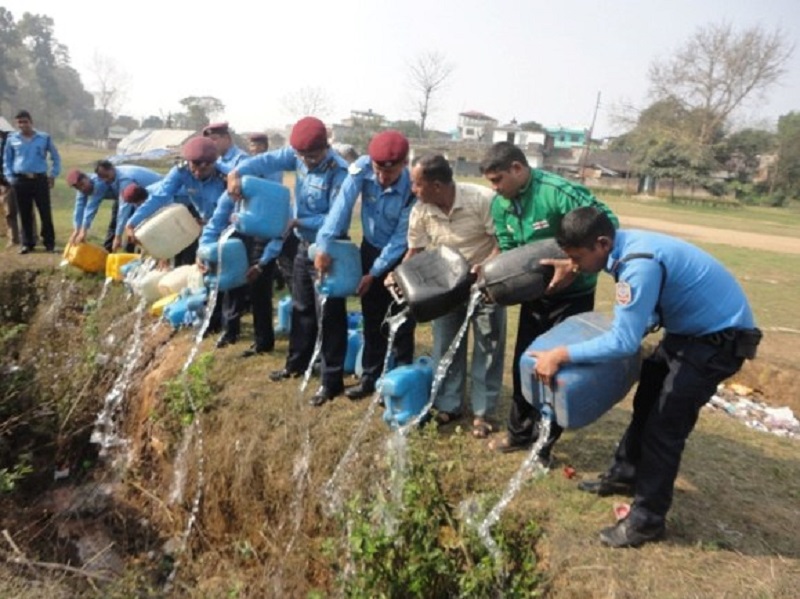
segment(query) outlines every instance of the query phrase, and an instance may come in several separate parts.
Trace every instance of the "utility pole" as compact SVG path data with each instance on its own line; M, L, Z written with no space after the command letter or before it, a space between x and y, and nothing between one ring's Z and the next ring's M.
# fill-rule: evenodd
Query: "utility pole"
M592 121L585 140L584 146L579 164L579 178L581 183L584 183L585 179L584 173L587 159L588 159L589 148L600 104L601 96L601 92L598 90L597 98Z

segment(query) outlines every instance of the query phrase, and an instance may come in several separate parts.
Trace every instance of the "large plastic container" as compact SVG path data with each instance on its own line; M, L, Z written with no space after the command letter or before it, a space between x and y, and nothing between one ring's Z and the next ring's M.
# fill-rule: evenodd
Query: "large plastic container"
M363 329L363 316L361 312L347 312L347 328L351 330L356 330Z
M161 279L168 274L167 271L157 270L146 273L138 282L133 289L148 302L153 302L166 295L169 295L176 292L163 292L159 286Z
M149 309L150 314L156 317L158 317L162 315L165 308L180 298L180 294L174 293L159 299L152 304Z
M146 253L158 259L170 259L194 242L199 236L202 230L201 226L185 205L178 203L173 203L162 208L139 225L135 230L135 235Z
M513 305L528 301L533 301L543 296L554 274L554 267L539 264L542 259L567 258L554 240L549 239L531 243L500 254L484 264L482 268L482 277L478 284L481 290L495 303L501 305Z
M123 279L129 276L133 271L135 269L141 266L142 264L141 256L137 256L137 259L131 261L121 265L119 269Z
M241 184L244 205L242 210L232 216L236 230L242 234L263 238L280 238L286 230L291 215L290 194L288 188L274 182L251 176L243 176Z
M292 297L287 295L280 299L278 303L277 316L277 325L275 328L275 332L281 334L288 334L291 326L292 302Z
M441 246L435 249L422 252L402 263L395 269L393 277L410 309L412 316L419 322L426 322L444 315L469 299L471 285L474 281L474 277L466 260L457 250L447 246Z
M183 265L165 273L160 279L158 283L158 289L163 297L172 293L177 293L187 287L187 282L193 271L197 269L197 265Z
M177 299L165 307L163 311L163 316L174 328L178 328L182 326L190 326L194 321L202 316L207 296L205 288L204 290L193 294L186 292L181 293Z
M582 427L592 423L609 410L626 395L638 378L640 369L640 354L600 363L570 363L562 366L555 377L555 390L551 391L536 380L533 373L537 359L525 352L520 359L522 391L524 398L538 409L547 401L554 410L556 422L563 427L571 429ZM594 338L611 329L612 320L607 316L597 312L589 312L572 316L539 337L529 346L528 350L547 350L564 345L569 345Z
M332 260L330 268L319 286L320 293L332 297L346 297L350 295L354 295L362 276L360 253L358 246L348 240L334 240L329 245L329 254ZM313 260L316 253L316 245L312 244L308 251L309 258Z
M67 263L87 273L100 273L105 271L108 252L101 246L88 243L81 243L77 244L67 244L63 256Z
M106 278L110 278L116 281L121 281L125 278L121 267L128 263L138 259L139 255L132 253L112 253L107 256L105 268L106 274Z
M420 357L411 365L398 366L379 379L377 387L386 407L383 417L384 421L392 427L403 426L420 414L429 401L433 377L433 360L428 357Z
M347 349L343 369L346 374L353 374L357 372L357 361L362 355L361 349L363 345L363 333L359 330L349 329L347 335L348 340L347 345Z
M246 274L249 267L249 262L246 248L244 243L240 238L229 237L222 245L221 265L216 263L220 260L218 242L201 246L198 250L198 258L210 264L217 264L217 271L205 277L206 286L210 287L219 282L219 290L223 292L246 284Z

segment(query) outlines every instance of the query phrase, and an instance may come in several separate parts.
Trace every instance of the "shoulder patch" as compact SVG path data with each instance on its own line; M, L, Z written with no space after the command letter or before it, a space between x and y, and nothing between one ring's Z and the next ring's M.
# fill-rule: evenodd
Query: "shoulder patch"
M356 162L354 162L349 165L348 169L348 173L351 175L357 175L361 173L362 169Z
M615 286L615 300L617 304L622 305L628 305L632 300L632 291L630 285L626 282L617 282Z

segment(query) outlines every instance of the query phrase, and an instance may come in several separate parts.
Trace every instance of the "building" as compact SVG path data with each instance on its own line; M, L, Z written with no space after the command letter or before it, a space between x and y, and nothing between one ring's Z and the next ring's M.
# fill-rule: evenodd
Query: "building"
M523 130L519 125L516 120L512 120L510 123L494 128L491 139L492 143L505 142L511 143L523 149L533 144L545 147L546 135L545 131L533 131Z
M458 137L460 140L475 141L488 141L492 139L492 133L494 129L498 124L497 120L489 116L477 111L462 112L458 116Z
M552 137L553 141L553 147L556 149L582 147L586 144L586 130L580 129L572 129L559 126L555 128L546 128L546 132L548 136Z

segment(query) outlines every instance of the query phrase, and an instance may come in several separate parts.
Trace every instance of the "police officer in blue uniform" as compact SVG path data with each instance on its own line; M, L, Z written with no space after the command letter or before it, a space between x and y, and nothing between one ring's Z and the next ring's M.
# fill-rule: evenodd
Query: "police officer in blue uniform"
M46 252L55 251L55 232L53 224L50 192L60 172L61 162L59 153L49 134L33 129L33 118L27 110L20 110L15 117L18 131L8 135L3 151L3 174L14 190L21 227L21 243L20 254L28 254L36 245L34 211L34 204L38 211L41 223L41 234ZM51 168L48 174L47 154L51 159Z
M76 190L75 203L73 214L73 231L69 239L70 245L85 241L91 223L95 216L101 201L105 198L111 198L111 192L106 184L94 173L90 175L74 167L66 175L66 184ZM91 214L87 217L88 206L92 207Z
M214 142L218 152L217 165L218 170L226 175L238 165L249 157L248 153L235 145L227 122L219 122L207 125L202 131L202 135Z
M361 245L362 277L357 292L361 299L364 322L364 349L362 359L363 372L359 384L347 390L346 395L353 400L362 398L373 393L378 379L382 373L387 347L387 336L382 324L393 299L384 285L385 276L399 264L407 249L408 220L414 201L408 169L408 140L398 131L388 130L374 136L368 147L368 156L360 157L350 165L348 176L331 210L317 236L318 250L315 259L315 267L322 273L326 272L331 262L327 249L331 241L347 233L356 199L361 196L361 215L364 238ZM396 333L394 352L397 365L413 362L414 338L414 321L408 320Z
M70 240L71 244L84 241L103 199L113 199L112 214L107 233L103 245L108 251L114 251L120 247L115 241L118 229L117 222L119 217L121 192L132 182L144 187L161 180L162 175L150 169L134 165L115 166L109 160L101 160L96 163L94 175L89 178L96 192L82 198L76 197L76 202L74 218L76 230ZM81 203L83 210L82 219L78 220L78 214L81 210ZM68 175L68 184L75 186L70 180L71 171Z
M171 169L163 179L149 188L149 197L134 213L127 222L125 229L128 239L135 239L134 229L146 219L163 207L177 201L186 204L200 222L205 223L211 218L220 196L225 190L226 183L225 176L218 168L216 162L218 155L215 144L209 138L195 137L183 145L182 152L185 161ZM197 241L174 257L174 265L194 264L196 255Z
M596 481L585 482L578 486L583 490L604 496L616 493L633 493L635 497L628 516L600 533L601 542L612 547L633 547L662 538L685 443L696 423L701 407L710 400L719 383L739 371L745 359L753 359L762 334L756 327L749 303L737 281L717 260L692 244L662 234L632 230L616 231L608 215L593 207L582 207L565 215L555 239L571 260L575 272L609 272L616 279L615 317L611 331L588 341L536 353L536 377L549 385L562 363L601 362L637 352L643 336L656 325L664 328L664 335L655 352L642 363L640 381L634 397L632 419L617 448L611 468Z
M347 163L329 147L325 125L316 117L306 117L295 123L290 136L290 146L250 157L228 175L228 192L235 197L241 197L241 175L262 176L267 173L279 171L296 171L294 217L289 224L299 241L292 274L292 315L288 354L285 367L270 374L270 380L277 381L300 376L310 363L318 329L314 265L308 257L308 250L347 174ZM343 367L347 344L346 306L344 298L328 298L322 318L324 324L322 342L322 384L310 400L311 406L320 406L343 392Z

